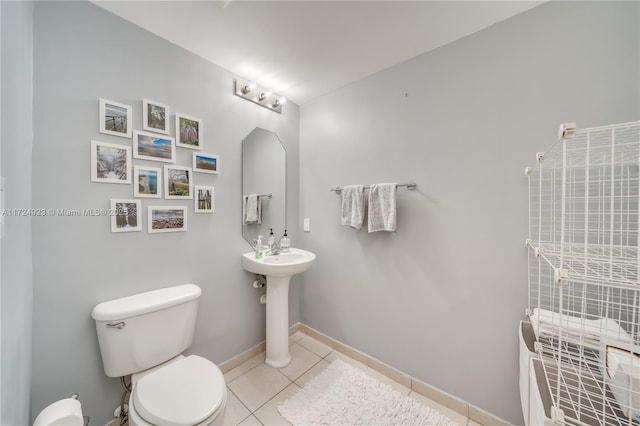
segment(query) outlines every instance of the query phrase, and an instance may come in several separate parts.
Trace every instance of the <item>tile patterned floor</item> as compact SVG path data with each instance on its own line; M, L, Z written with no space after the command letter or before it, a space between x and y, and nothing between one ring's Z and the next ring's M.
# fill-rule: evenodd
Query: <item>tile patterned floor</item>
M224 374L228 389L227 409L223 421L223 425L290 425L287 421L278 414L277 407L315 376L321 372L334 360L338 358L365 371L370 375L388 384L398 390L437 410L463 426L481 426L466 417L420 395L359 362L354 360L300 332L296 332L289 340L292 360L288 366L278 369L264 365L265 353L261 353Z

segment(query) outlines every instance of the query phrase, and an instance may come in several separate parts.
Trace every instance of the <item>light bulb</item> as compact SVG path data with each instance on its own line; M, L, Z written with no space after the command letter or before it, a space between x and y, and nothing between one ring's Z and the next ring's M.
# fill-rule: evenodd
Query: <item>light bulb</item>
M256 88L256 87L255 83L251 82L244 85L241 90L243 94L247 94Z

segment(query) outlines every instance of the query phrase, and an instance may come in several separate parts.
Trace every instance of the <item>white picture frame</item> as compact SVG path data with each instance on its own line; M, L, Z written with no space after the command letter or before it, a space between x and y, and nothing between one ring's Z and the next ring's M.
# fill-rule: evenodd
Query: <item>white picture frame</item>
M131 155L131 147L93 140L91 143L91 182L125 184L131 184L131 166L132 162Z
M142 103L143 109L142 107L143 130L170 135L170 109L168 105L147 99L143 99Z
M198 152L194 152L193 155L192 167L194 172L213 174L220 174L220 160L219 155L207 154Z
M164 182L162 178L162 169L154 167L136 165L134 168L133 178L134 192L134 197L141 198L162 198L162 189L164 185Z
M128 138L132 138L132 106L102 98L99 98L99 132L105 134Z
M164 189L165 199L193 199L193 168L173 165L164 165Z
M181 232L187 231L187 206L148 206L147 223L147 231L149 234L154 233Z
M186 148L198 150L202 149L203 132L201 119L183 114L177 113L175 115L175 124L176 146Z
M142 215L141 200L129 199L111 199L110 201L111 233L131 232L140 231L142 230Z
M175 139L172 137L149 132L137 130L133 132L133 158L140 159L163 162L172 163L176 163L176 154Z
M213 213L215 210L215 188L212 186L194 186L194 213Z

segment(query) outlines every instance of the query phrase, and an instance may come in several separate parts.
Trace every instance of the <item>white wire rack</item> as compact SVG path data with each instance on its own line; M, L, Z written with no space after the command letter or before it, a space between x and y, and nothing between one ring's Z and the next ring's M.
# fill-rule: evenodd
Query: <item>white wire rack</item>
M537 154L538 167L526 169L529 181L529 215L528 314L534 326L538 340L537 353L543 365L552 402L552 422L559 424L582 425L640 425L640 287L638 274L640 263L639 239L640 161L640 121L575 131L558 140L546 152Z

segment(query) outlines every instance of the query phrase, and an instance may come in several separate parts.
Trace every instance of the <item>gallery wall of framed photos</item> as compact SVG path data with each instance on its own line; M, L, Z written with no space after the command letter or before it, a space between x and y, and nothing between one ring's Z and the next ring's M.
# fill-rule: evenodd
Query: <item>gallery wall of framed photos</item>
M201 152L204 145L202 120L186 114L175 113L175 128L172 136L170 107L164 103L142 98L142 122L140 128L135 130L133 120L133 106L100 97L99 102L99 133L128 139L128 143L115 143L95 140L91 140L91 181L98 183L132 185L131 198L111 198L109 213L112 233L143 231L144 214L143 201L153 204L146 206L146 229L148 234L188 231L188 204L193 203L193 213L212 214L215 210L215 187L210 185L209 176L220 174L220 155ZM176 149L193 150L190 164L177 164Z

